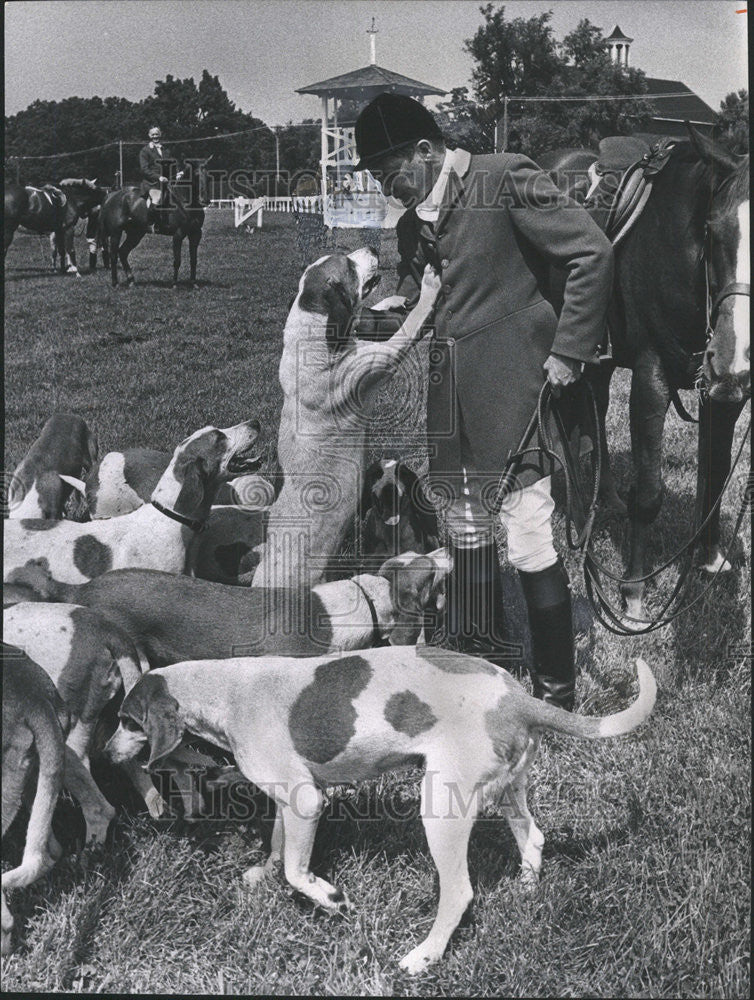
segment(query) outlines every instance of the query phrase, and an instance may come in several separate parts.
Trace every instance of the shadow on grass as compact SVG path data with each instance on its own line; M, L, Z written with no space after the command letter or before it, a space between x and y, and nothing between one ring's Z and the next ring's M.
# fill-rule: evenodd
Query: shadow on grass
M76 280L76 276L72 274L70 275L57 272L53 272L48 268L14 268L6 267L5 272L5 281L11 284L19 283L25 281L44 279L57 279L61 280L68 279ZM82 278L87 272L83 271Z

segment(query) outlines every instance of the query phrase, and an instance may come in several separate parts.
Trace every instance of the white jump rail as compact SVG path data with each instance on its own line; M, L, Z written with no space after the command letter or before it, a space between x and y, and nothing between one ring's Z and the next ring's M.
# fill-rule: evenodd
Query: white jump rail
M265 198L247 199L239 197L233 201L234 211L234 222L236 229L244 223L252 216L256 214L256 228L262 228L262 216L265 205Z

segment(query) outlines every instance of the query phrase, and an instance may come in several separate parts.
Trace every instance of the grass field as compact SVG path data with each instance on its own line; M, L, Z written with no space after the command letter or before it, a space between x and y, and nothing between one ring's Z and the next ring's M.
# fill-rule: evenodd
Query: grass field
M245 823L218 818L195 824L157 822L124 807L104 852L74 852L81 819L69 805L55 827L71 851L44 880L11 898L20 942L15 954L1 963L5 991L71 990L75 992L530 996L739 997L749 996L750 844L750 537L746 535L744 560L682 619L649 637L616 638L597 626L581 643L576 711L595 715L622 708L635 692L633 659L643 655L655 673L660 691L653 716L641 730L621 740L593 745L548 737L532 772L529 805L546 838L542 881L530 894L517 883L518 853L505 821L490 812L474 827L469 854L475 902L442 962L416 981L400 973L396 961L426 935L437 905L436 878L419 819L417 774L390 775L373 784L333 791L315 843L313 870L344 888L357 908L352 918L336 919L313 910L289 893L281 875L252 897L242 891L240 873L263 856L272 823L264 815ZM262 232L236 234L229 213L209 213L199 257L200 290L172 290L170 241L149 236L132 257L137 287L114 291L101 271L80 281L47 273L46 246L33 236L18 235L6 259L6 469L13 469L53 409L78 411L98 431L101 450L142 444L167 450L196 427L259 417L266 441L275 441L281 400L277 377L283 323L302 265L292 219L268 214ZM668 416L664 469L667 499L653 530L654 558L670 555L687 535L694 504L695 430ZM626 373L615 380L608 428L620 487L630 479ZM398 393L384 392L379 434L392 440L409 431ZM618 569L625 554L625 525L612 522L599 538L600 553ZM744 473L722 513L729 534L743 487ZM395 259L394 237L383 240L382 264L388 275ZM125 798L103 766L102 776L115 803ZM3 863L15 863L21 841L11 836ZM575 591L584 593L575 560L568 559ZM691 596L700 596L704 581L695 578ZM651 606L666 590L650 591ZM388 276L380 293L393 290Z

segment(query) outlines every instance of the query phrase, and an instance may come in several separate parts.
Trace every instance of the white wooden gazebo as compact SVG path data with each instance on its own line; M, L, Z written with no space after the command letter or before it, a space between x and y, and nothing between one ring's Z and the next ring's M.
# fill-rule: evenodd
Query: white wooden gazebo
M364 192L357 198L361 210L355 213L354 221L348 222L347 213L338 212L334 199L328 196L328 176L334 181L333 188L338 189L342 175L351 171L356 160L353 120L344 120L344 116L338 116L344 101L364 105L383 92L399 93L419 99L432 95L443 96L448 92L376 65L375 30L373 19L372 26L367 32L370 37L370 64L362 68L297 89L295 93L319 96L321 103L321 152L320 161L322 197L326 224L339 226L358 225L381 225L380 216L384 219L386 208L384 200L367 170L357 183L357 191Z

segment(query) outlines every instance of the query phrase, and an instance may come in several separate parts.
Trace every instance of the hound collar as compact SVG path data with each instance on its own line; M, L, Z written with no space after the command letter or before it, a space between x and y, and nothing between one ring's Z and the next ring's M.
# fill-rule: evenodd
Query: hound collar
M372 646L381 646L386 644L380 632L378 618L375 606L373 600L362 585L352 578L351 582L360 590L364 597L369 608L372 620Z
M151 503L159 512L176 521L188 527L195 532L199 532L203 530L205 526L205 522L190 518L164 506L157 501L152 500Z

